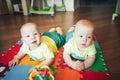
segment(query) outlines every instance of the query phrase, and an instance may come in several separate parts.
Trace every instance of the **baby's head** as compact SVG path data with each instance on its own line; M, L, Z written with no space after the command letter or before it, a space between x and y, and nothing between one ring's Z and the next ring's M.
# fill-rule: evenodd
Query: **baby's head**
M37 47L40 43L40 35L37 29L37 25L34 23L27 23L23 25L20 30L21 34L21 38L22 36L21 40L22 38L23 42L25 42L25 44L29 46L31 48Z
M82 49L88 46L92 43L92 39L94 28L94 27L93 23L88 20L79 20L75 25L74 37L77 45L79 49Z

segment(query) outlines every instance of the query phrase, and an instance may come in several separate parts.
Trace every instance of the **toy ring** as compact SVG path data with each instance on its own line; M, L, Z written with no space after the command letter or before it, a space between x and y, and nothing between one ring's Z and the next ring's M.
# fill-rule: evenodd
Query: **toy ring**
M48 66L40 64L40 65L35 66L33 70L29 75L29 80L54 80L53 72L52 71Z

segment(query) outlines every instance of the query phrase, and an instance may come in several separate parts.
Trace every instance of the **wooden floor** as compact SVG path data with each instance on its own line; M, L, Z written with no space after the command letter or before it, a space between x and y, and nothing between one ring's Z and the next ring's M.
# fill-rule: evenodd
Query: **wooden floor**
M112 19L112 14L114 13L115 7L116 6L97 6L87 7L83 6L85 7L81 7L75 10L75 12L56 12L55 16L53 17L52 17L49 15L39 15L23 16L22 14L8 15L0 15L0 54L2 54L2 52L8 50L8 48L9 48L20 39L20 34L19 30L21 26L22 25L27 22L32 22L36 23L39 27L39 31L43 32L46 31L52 27L58 26L62 27L64 33L66 33L66 32L68 29L70 27L80 19L88 19L94 22L95 26L95 34L97 37L97 39L103 52L104 57L109 70L113 79L114 80L119 80L120 78L120 63L119 65L120 57L120 20L119 18L114 21L110 20Z

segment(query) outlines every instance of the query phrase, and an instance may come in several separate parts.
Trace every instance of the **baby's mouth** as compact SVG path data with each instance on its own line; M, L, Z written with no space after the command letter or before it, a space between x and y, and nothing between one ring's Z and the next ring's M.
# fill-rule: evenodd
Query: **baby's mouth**
M82 46L86 46L86 44L81 44Z
M33 41L32 44L36 44L37 42L38 41Z

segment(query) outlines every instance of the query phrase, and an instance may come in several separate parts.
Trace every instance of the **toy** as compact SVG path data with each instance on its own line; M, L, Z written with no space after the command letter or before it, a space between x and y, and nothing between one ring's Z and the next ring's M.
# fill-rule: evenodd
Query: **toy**
M29 76L29 80L55 80L54 77L54 70L51 69L54 69L45 65L40 64L36 66L35 66L32 72L30 72Z

